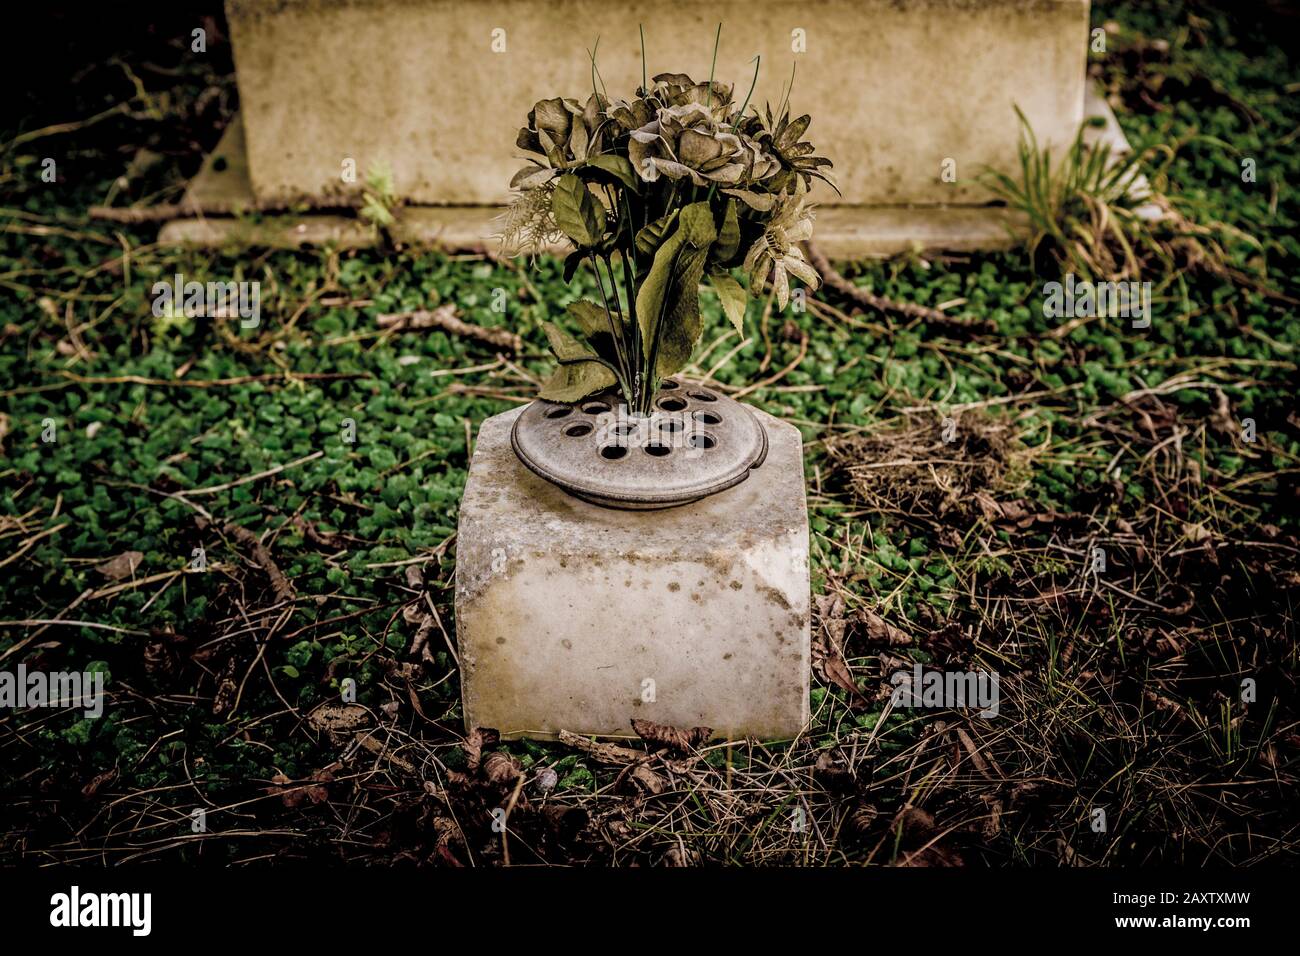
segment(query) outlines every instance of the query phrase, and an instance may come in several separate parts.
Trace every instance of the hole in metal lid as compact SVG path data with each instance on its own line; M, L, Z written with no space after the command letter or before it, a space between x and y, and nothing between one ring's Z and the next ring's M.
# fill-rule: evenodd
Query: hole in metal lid
M546 418L551 419L558 419L568 416L572 411L572 406L560 405L549 409L544 413Z
M647 454L657 457L662 457L671 453L671 446L658 443L651 443L644 446L644 449Z
M687 402L681 398L673 397L668 397L659 400L658 407L665 411L675 412L684 410L687 406Z
M582 411L587 414L594 415L608 413L611 409L607 403L601 402L590 402L582 405Z
M626 456L627 452L627 447L616 445L608 445L600 448L600 455L607 460L617 460Z
M711 393L701 390L689 391L688 394L691 398L699 401L710 402L717 401L717 396Z
M563 434L570 437L581 437L590 434L593 430L593 426L585 422L575 422L563 428Z
M690 446L694 448L707 449L715 447L717 443L715 439L710 435L706 433L698 433L688 436L687 441Z
M694 413L695 419L703 424L714 425L720 424L722 420L721 416L714 412L701 410Z

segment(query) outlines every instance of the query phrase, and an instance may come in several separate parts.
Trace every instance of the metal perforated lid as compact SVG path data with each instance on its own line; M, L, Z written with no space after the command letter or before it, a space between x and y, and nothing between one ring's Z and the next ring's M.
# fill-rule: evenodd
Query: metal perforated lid
M744 480L751 469L760 466L767 453L767 432L747 407L709 388L667 379L662 383L653 414L646 418L631 417L615 392L598 394L574 406L536 400L516 419L510 440L517 456L533 472L583 500L610 507L629 509L658 509L687 503L727 489Z

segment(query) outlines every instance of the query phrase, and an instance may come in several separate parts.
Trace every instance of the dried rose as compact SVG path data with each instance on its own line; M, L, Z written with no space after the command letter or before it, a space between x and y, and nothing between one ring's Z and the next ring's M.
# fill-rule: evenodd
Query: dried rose
M660 108L655 119L631 133L628 149L629 157L639 176L646 182L655 182L663 175L675 180L688 179L697 186L715 183L732 186L755 181L779 170L779 165L764 154L748 139L717 123L714 111L700 104L688 104Z

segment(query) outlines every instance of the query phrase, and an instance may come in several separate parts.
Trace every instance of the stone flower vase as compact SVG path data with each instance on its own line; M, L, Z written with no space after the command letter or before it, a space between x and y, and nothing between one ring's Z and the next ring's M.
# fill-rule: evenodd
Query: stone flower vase
M461 506L458 534L455 607L466 727L493 727L507 737L552 737L565 730L584 735L631 736L633 717L681 727L708 726L721 736L787 740L805 728L809 712L810 608L807 519L800 433L795 427L699 385L668 380L648 418L629 417L614 395L599 395L572 407L543 401L493 417L481 425Z

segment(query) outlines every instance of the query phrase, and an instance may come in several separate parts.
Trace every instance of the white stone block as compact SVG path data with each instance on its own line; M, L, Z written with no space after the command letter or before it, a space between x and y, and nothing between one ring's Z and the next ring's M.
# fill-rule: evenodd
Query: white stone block
M654 4L612 0L226 0L253 186L260 200L285 200L358 191L366 169L381 160L391 166L400 195L420 204L491 205L507 199L509 178L522 164L515 136L535 101L559 95L582 98L591 92L591 65L586 52L600 36L599 68L612 97L631 96L642 77L638 23L644 27L649 72L687 72L701 82L711 73L716 25L723 24L715 75L736 85L738 103L747 92L756 53L763 65L752 102L778 104L796 67L791 108L814 116L808 137L834 164L841 197L820 187L815 197L829 205L981 204L990 198L977 179L984 165L1015 170L1019 130L1013 106L1020 105L1043 144L1068 145L1083 118L1089 0L815 0L797 4L781 0L663 0ZM359 171L352 184L340 178L346 159ZM955 163L955 180L942 176L946 159Z
M508 736L550 737L562 730L606 736L632 736L631 719L642 718L681 727L708 726L724 737L790 738L804 729L809 717L810 607L807 518L800 434L795 427L756 411L769 433L767 460L738 486L690 505L650 512L612 510L577 500L520 465L509 444L516 410L485 420L480 430L461 507L457 541L456 620L466 727L493 727Z

